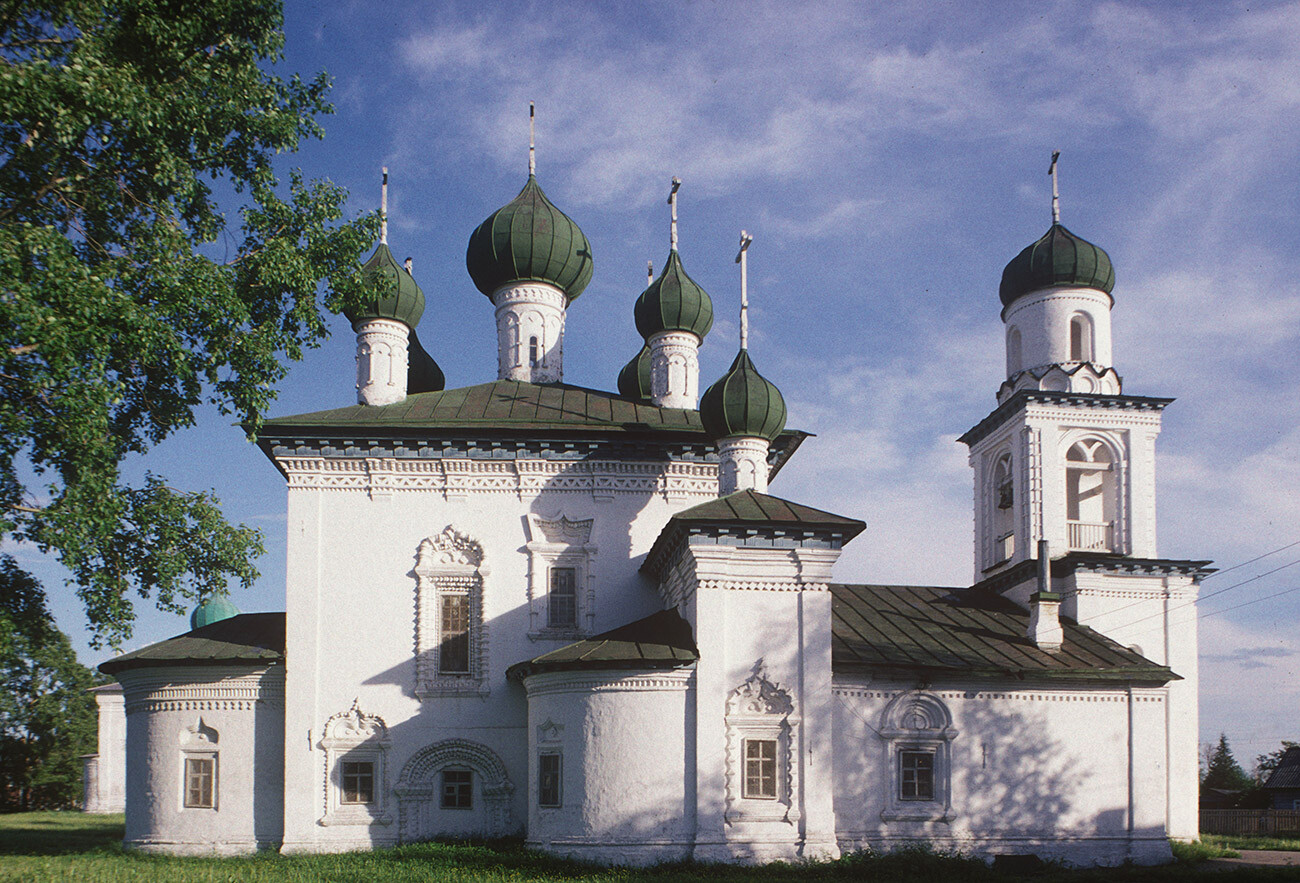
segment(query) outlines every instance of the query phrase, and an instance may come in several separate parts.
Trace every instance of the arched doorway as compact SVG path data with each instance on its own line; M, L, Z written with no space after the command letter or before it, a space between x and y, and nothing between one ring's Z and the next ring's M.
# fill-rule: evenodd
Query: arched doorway
M399 805L399 843L415 842L441 836L464 837L487 837L504 836L515 832L510 806L514 787L500 758L486 746L463 739L448 739L429 745L415 754L404 766L394 791Z

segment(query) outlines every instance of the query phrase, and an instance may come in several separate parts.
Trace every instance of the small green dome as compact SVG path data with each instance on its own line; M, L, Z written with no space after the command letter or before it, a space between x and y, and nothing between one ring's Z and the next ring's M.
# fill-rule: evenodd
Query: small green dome
M702 340L711 328L713 320L713 306L709 296L686 272L676 249L672 249L662 272L639 297L633 309L637 330L646 340L654 334L665 331L680 331L693 333Z
M649 402L651 398L651 353L648 346L643 346L640 352L619 371L617 386L620 395L638 402Z
M363 309L344 311L351 323L371 319L389 319L402 322L410 328L415 328L425 308L424 294L409 272L397 262L386 243L380 243L373 255L363 265L362 272L367 281L378 284L384 293L380 298Z
M196 629L237 616L240 612L230 600L223 596L216 596L198 605L191 615L191 628Z
M776 386L761 376L749 356L747 350L742 349L726 373L705 391L700 401L699 413L705 430L716 440L733 436L758 437L774 440L784 428L787 414L783 398Z
M569 302L578 297L592 278L593 266L590 244L578 226L548 200L534 177L530 175L526 185L515 199L488 217L471 235L466 254L467 269L477 288L489 297L504 284L516 281L540 281L554 285L564 291Z
M1054 223L1045 235L1022 251L1006 265L1001 279L1000 298L1004 306L1008 306L1022 295L1051 286L1077 286L1098 289L1109 294L1114 287L1114 271L1109 257L1103 249L1073 234L1059 223Z

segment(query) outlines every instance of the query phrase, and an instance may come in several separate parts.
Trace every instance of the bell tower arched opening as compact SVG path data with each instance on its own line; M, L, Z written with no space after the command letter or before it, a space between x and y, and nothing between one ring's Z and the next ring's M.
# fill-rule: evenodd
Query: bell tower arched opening
M1084 439L1073 444L1066 454L1066 512L1069 548L1073 550L1104 551L1115 551L1115 525L1117 505L1116 463L1108 446L1099 439Z

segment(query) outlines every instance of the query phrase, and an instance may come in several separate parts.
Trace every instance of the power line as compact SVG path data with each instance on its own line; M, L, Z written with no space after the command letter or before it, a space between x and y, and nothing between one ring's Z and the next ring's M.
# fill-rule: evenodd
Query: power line
M1217 571L1204 577L1202 581L1209 579L1251 564L1284 550L1300 545L1300 540L1298 540L1272 550L1242 563L1223 569Z

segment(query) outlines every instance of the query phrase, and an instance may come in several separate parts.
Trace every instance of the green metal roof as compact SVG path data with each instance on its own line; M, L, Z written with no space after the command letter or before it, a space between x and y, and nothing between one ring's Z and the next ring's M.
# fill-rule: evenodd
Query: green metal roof
M534 176L530 175L523 189L515 199L488 217L471 235L466 254L467 269L479 290L489 297L504 284L516 281L540 281L549 283L563 290L570 302L579 296L592 277L593 265L590 243L579 227L548 200Z
M247 664L252 665L266 665L283 662L285 658L285 614L280 612L241 614L212 623L135 651L112 658L99 665L100 672L112 675L127 669L146 667Z
M845 530L850 536L855 536L865 528L865 523L859 520L845 517L748 489L705 502L676 513L671 520L686 524L697 523L744 526L761 524Z
M780 434L786 422L787 412L783 398L778 388L760 375L745 349L741 349L727 372L706 390L700 401L700 415L706 429L714 440L729 437L751 437L773 439Z
M1000 678L1038 678L1159 684L1181 678L1164 666L1158 665L1095 631L1062 617L1064 641L1059 651L1040 650L1027 636L1029 613L1000 595L974 588L967 589L932 587L857 585L832 585L832 656L835 672L889 672L911 676L926 672Z
M662 272L639 297L634 306L634 316L637 329L644 339L663 331L679 331L692 333L702 340L711 328L713 321L713 306L709 295L686 273L677 250L673 248Z
M642 347L639 353L620 370L617 382L619 393L624 397L638 402L647 403L651 402L651 354L648 345Z
M1005 308L1024 294L1053 286L1078 286L1098 289L1108 294L1112 291L1115 281L1113 266L1107 253L1099 247L1075 235L1058 223L1054 223L1045 235L1022 251L1005 266L1000 285L1000 298Z
M840 544L850 541L865 529L865 522L827 512L748 489L702 503L675 513L661 531L640 569L656 577L668 563L681 541L701 528L733 529L748 534L812 535L833 538Z
M383 293L377 300L363 309L344 311L351 323L378 318L400 321L412 329L416 326L425 308L424 294L409 272L397 262L386 243L380 243L373 254L363 265L362 272L367 281L378 286Z
M692 664L700 658L690 626L675 610L665 610L626 625L568 645L529 660L512 665L507 671L507 676L519 680L541 672L567 670L649 670L675 668Z

